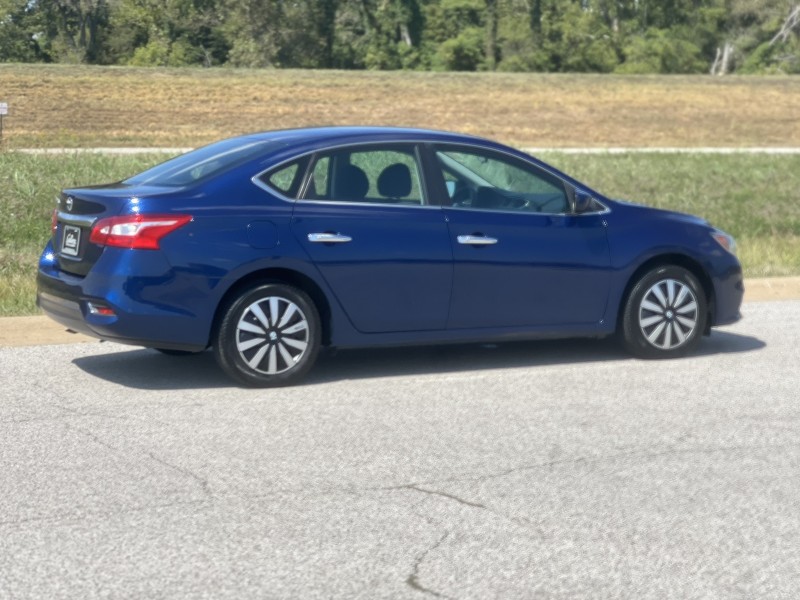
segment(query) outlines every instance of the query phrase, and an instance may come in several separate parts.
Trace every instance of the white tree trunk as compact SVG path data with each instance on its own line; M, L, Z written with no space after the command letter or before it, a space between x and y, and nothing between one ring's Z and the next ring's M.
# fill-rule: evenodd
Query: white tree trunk
M774 45L779 40L783 42L786 42L793 29L799 25L800 25L800 4L793 7L778 33L774 36L770 42L770 46Z
M717 47L715 58L710 70L711 75L721 76L726 75L729 71L734 47L730 42L726 42L722 48Z

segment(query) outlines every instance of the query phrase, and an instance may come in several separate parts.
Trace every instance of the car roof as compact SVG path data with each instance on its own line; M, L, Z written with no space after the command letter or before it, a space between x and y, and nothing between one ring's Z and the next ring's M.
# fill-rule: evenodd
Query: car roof
M390 141L421 141L478 142L494 144L488 140L465 134L421 128L377 126L326 126L268 131L243 135L241 139L253 139L282 142L288 146L324 145L332 141L341 142Z
M228 140L275 142L281 149L272 149L267 160L259 159L250 164L257 164L261 168L279 164L293 157L331 147L355 145L365 143L426 143L442 143L461 144L498 150L537 164L542 168L598 197L602 195L555 168L525 153L496 141L468 134L423 128L380 126L322 126L266 131L246 134Z

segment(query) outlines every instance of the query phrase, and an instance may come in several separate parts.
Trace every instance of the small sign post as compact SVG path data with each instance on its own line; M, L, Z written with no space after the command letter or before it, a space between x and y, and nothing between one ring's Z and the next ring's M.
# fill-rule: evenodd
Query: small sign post
M5 102L0 102L0 144L2 144L3 138L3 120L4 116L8 114L8 104Z

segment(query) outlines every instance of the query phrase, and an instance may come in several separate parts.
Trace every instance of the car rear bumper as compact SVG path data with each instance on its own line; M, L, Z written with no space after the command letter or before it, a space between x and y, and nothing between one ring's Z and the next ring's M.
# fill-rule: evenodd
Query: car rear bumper
M128 344L168 349L194 351L204 350L208 343L208 329L200 325L201 320L194 315L151 303L138 302L124 293L125 289L130 287L124 275L114 276L89 274L85 277L74 276L59 270L53 258L52 247L48 245L40 260L37 278L37 304L47 316L70 330L100 339ZM108 314L97 313L97 307L108 309Z
M63 325L68 329L75 332L90 335L95 335L83 318L79 303L74 301L69 300L40 290L37 293L36 303L48 317Z

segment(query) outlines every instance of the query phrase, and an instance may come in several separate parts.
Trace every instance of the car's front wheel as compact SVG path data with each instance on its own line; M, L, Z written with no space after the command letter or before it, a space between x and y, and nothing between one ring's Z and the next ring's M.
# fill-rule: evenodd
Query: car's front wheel
M280 283L267 283L248 289L236 298L225 308L218 326L214 347L214 355L221 368L238 383L253 387L264 387L290 384L296 381L308 372L315 360L320 346L321 331L319 314L312 300L300 289Z
M670 358L682 356L696 348L705 330L708 311L706 296L696 277L686 269L675 265L668 265L655 268L640 278L631 290L625 305L622 322L622 340L624 345L632 354L644 358Z

